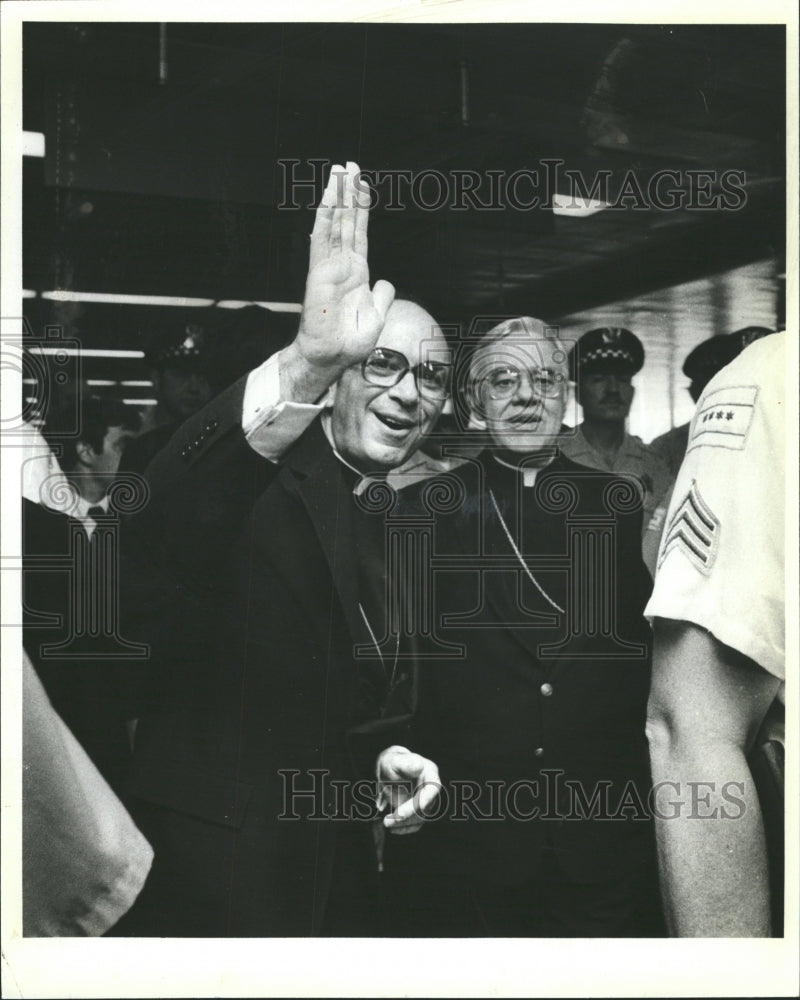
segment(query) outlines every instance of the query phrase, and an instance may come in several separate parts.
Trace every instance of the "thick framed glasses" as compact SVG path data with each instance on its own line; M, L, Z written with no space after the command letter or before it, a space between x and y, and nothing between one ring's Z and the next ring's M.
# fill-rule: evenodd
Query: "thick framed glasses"
M508 400L517 393L523 378L527 380L534 395L544 398L557 398L563 390L565 383L565 378L563 374L547 369L537 369L521 371L514 366L502 366L491 371L481 379L482 383L491 399L500 400Z
M408 371L412 372L419 393L429 398L442 399L448 395L450 385L452 366L446 363L428 360L412 366L402 353L384 348L375 348L362 364L362 375L367 382L375 386L390 387L399 383Z

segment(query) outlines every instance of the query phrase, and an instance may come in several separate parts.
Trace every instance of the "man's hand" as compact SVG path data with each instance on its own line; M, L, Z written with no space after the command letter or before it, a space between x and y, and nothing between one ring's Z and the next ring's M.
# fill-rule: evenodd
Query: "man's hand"
M393 746L381 752L377 764L379 802L386 802L394 810L383 818L383 825L393 833L401 835L417 832L425 821L425 813L437 800L441 791L439 772L435 763L401 746Z
M367 258L367 231L369 211L369 191L356 187L359 171L357 164L349 161L346 168L334 165L321 202L317 210L311 240L309 266L302 313L296 339L281 354L281 389L283 398L319 397L349 366L365 359L376 343L394 296L394 287L387 281L378 281L370 291Z

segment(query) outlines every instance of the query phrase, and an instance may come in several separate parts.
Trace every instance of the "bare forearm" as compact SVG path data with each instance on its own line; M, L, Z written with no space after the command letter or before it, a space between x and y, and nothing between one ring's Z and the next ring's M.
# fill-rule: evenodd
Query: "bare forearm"
M656 619L653 667L647 727L654 784L661 791L655 802L661 888L669 929L677 936L768 936L770 931L767 857L761 810L745 756L781 682L740 653L717 642L711 633L689 622ZM680 808L659 807L671 790Z
M660 790L657 802L656 830L660 879L667 924L671 935L685 937L721 937L768 936L770 932L768 869L761 812L753 781L742 752L734 747L675 747L669 745L652 749L653 781Z

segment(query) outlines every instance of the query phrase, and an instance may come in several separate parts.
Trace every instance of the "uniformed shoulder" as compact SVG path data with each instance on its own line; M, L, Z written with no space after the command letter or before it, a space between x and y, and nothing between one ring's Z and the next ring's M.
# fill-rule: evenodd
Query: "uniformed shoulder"
M633 454L647 455L651 454L650 447L644 443L642 439L638 436L626 433L625 438L625 446L626 450Z
M653 438L649 444L649 449L657 451L661 448L669 445L674 438L678 436L680 428L674 427L664 433Z

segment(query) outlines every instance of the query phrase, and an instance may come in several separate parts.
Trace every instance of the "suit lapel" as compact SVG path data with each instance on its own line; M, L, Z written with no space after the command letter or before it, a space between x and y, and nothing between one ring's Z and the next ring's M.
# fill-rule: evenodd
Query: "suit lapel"
M346 484L342 465L334 454L318 419L298 442L288 456L280 476L284 487L298 496L306 511L326 558L352 638L355 642L363 639L363 625L358 607L358 570L353 555L354 548L352 522L352 492Z

